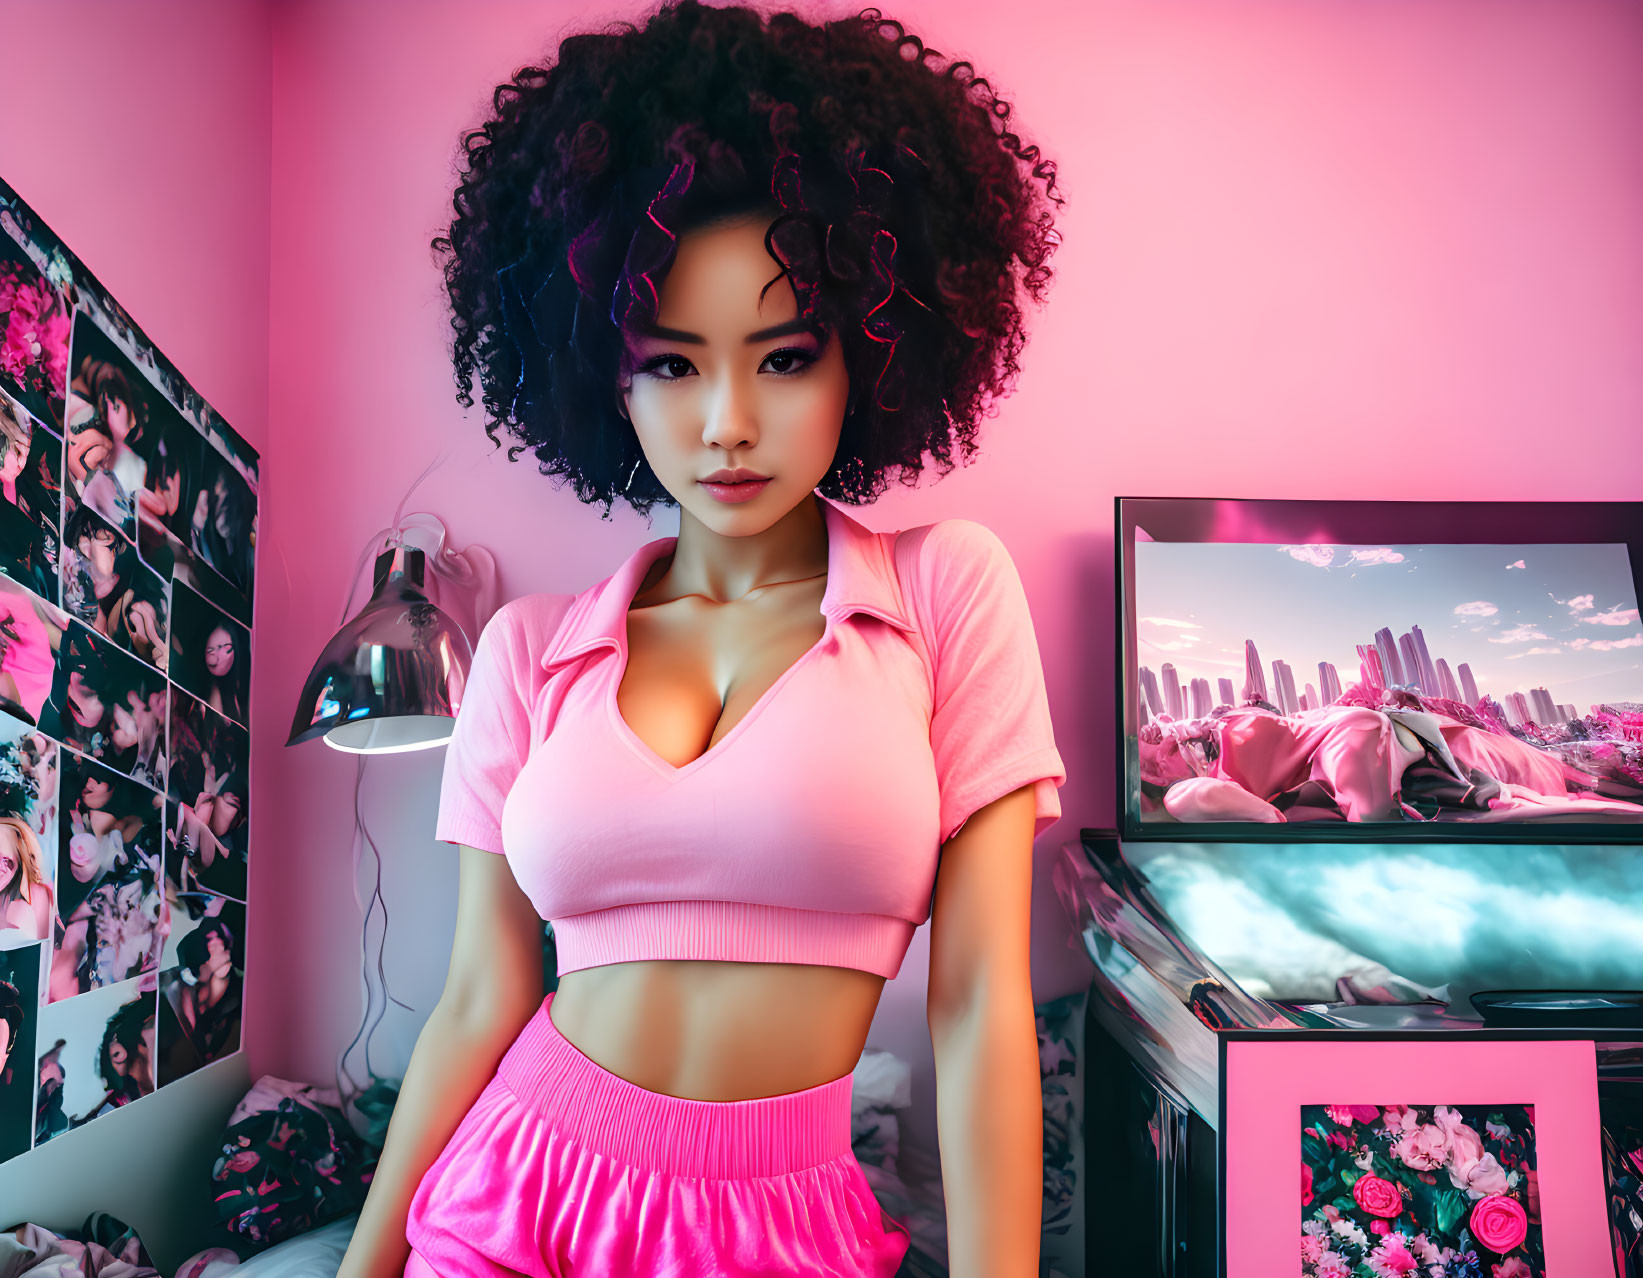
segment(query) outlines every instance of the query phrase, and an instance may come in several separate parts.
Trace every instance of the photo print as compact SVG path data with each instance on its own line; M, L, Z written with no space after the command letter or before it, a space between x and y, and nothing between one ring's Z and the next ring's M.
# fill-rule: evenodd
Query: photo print
M49 1002L67 999L156 970L164 940L161 850L165 816L162 795L73 752L63 752L60 768L63 789L60 806L57 890L59 919L49 981Z
M63 610L156 668L164 671L169 657L168 629L169 583L140 558L136 547L89 505L77 505L65 521L60 557L62 574L61 597Z
M172 596L170 678L214 710L242 725L247 724L249 703L250 631L196 592L174 582Z
M66 469L75 500L95 509L133 542L137 535L135 516L139 496L146 488L146 456L169 406L136 365L104 334L91 317L82 312L75 317L72 375L67 390L65 436L67 443Z
M1491 1274L1506 1278L1546 1278L1538 1185L1533 1105L1391 1105L1302 1106L1302 1271L1305 1278L1359 1274Z
M39 724L54 681L56 657L70 619L59 609L18 584L0 577L0 710L32 725Z
M151 974L42 1008L39 1015L35 1142L36 1146L154 1091L154 1062L157 1057L157 974Z
M166 575L178 547L191 545L192 520L206 469L205 455L210 445L167 404L163 415L145 429L145 486L137 493L138 545L144 559Z
M57 528L35 522L18 506L8 502L0 502L0 572L42 598L55 602L59 594L58 582L60 549Z
M59 748L40 731L6 715L0 715L0 950L53 940L58 843Z
M171 813L167 841L167 871L179 891L219 893L243 901L246 893L249 814L249 733L188 694L174 690L171 704L169 786ZM192 900L185 902L191 915L198 914Z
M0 952L0 1163L27 1151L32 1145L35 1047L39 1015L39 945L35 946Z
M201 917L191 920L174 912L173 932L167 943L159 980L158 1033L158 1082L161 1086L239 1050L244 962L245 906L222 897L209 897Z
M20 402L31 415L61 430L64 419L65 386L69 352L71 314L69 304L61 290L41 272L16 239L0 233L0 387Z
M43 425L15 398L0 388L0 496L42 527L55 529L60 523L63 444L62 439Z
M246 479L232 463L213 448L204 451L205 464L200 487L191 516L191 548L243 597L248 609L253 599L253 565L257 515L255 495Z
M41 729L67 746L162 792L165 786L165 727L168 714L166 677L76 620L71 620L62 638L51 693L42 712Z

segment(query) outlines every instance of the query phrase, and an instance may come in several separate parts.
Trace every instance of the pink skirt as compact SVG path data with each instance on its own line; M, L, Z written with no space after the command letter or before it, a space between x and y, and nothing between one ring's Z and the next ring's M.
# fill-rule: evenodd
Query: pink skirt
M549 1016L550 992L421 1181L408 1211L406 1278L671 1278L823 1275L841 1278L891 1278L911 1244L911 1235L878 1202L850 1145L852 1074L788 1094L725 1102L681 1098L647 1090L601 1067L560 1035Z

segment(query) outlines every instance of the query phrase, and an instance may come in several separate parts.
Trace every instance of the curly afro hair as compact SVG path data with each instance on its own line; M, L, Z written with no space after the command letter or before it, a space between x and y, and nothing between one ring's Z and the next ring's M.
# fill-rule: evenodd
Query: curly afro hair
M629 368L624 332L655 321L658 290L681 232L740 214L770 214L765 247L789 283L803 315L840 337L852 389L837 454L818 491L834 500L860 505L882 494L892 475L915 484L927 452L945 473L975 453L977 425L1013 387L1025 334L1017 287L1042 304L1055 246L1056 166L1008 128L1009 107L967 61L950 61L875 8L816 25L793 13L668 0L639 27L626 22L563 38L551 66L527 66L494 91L491 118L466 136L448 233L435 238L451 303L458 401L469 408L477 369L492 442L503 428L514 438L509 460L529 449L543 473L567 478L581 501L612 504L619 495L641 514L674 501L650 471L633 428L617 408Z

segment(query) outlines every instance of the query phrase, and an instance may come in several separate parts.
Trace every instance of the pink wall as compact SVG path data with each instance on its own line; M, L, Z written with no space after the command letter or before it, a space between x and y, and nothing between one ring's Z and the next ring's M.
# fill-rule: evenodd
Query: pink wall
M0 173L82 260L207 400L266 458L269 449L268 308L270 65L268 15L263 5L192 0L8 0L0 11ZM200 1245L201 1231L211 1227L205 1177L229 1112L247 1086L247 1057L240 1054L159 1090L152 1097L0 1166L0 1229L27 1218L57 1228L78 1227L92 1209L109 1210L134 1225L166 1273ZM249 945L267 950L266 915L253 898ZM269 615L265 595L256 606L258 657L280 639L260 627ZM268 752L264 734L253 748L253 766L260 774ZM271 719L266 692L253 697L256 715ZM277 951L253 965L279 963Z
M1379 498L1636 498L1643 494L1643 164L1643 10L1623 0L1536 3L1399 0L1372 5L1159 0L1068 4L921 0L888 7L938 50L972 56L1013 98L1025 130L1059 160L1066 195L1058 286L1037 322L1019 392L986 427L977 464L917 493L894 492L863 517L881 529L963 514L993 526L1010 546L1032 599L1068 779L1062 822L1038 841L1034 981L1041 998L1078 986L1084 973L1042 869L1056 846L1114 818L1110 500L1121 493ZM447 212L457 136L478 119L492 86L572 30L643 11L628 4L430 2L386 5L332 1L280 5L275 12L271 424L263 602L280 633L258 651L265 742L332 626L358 549L432 454L452 453L419 494L463 543L483 542L501 558L505 593L577 590L604 575L641 541L675 531L670 514L650 528L620 507L608 525L533 471L492 457L477 413L464 421L448 375L440 284L426 246ZM276 982L270 928L252 1006L258 1025L288 1028L253 1040L256 1068L323 1077L357 1021L357 923L347 884L352 770L319 746L265 754L261 785L289 801L259 807L259 906L285 921ZM440 986L454 913L455 855L430 843L439 755L373 761L367 775L368 807L388 863L390 977L419 1014L390 1017L387 1041L404 1053ZM873 1043L912 1055L929 1050L921 1013L928 929L922 929L875 1022Z

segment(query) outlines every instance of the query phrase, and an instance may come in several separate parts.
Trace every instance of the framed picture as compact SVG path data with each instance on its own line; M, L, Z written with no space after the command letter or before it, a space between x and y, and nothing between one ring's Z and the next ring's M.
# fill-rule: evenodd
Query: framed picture
M1382 1272L1499 1278L1599 1278L1613 1269L1603 1174L1595 1049L1593 1040L1474 1031L1454 1037L1362 1034L1226 1036L1222 1089L1222 1253L1226 1278L1324 1278Z
M1124 839L1283 841L1643 842L1643 503L1342 501L1119 497L1116 506L1120 807Z

